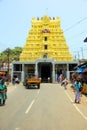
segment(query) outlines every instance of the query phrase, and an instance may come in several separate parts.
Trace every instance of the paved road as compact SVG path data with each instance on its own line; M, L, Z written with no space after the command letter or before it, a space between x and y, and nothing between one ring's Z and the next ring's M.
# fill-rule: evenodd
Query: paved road
M68 84L68 89L66 90L64 90L64 88L57 84L44 84L46 83L42 84L40 89L25 89L25 87L21 85L11 86L9 86L8 91L8 98L5 106L1 106L0 109L0 130L87 130L87 107L86 102L82 101L85 99L83 95L81 104L74 104L73 99L74 101L74 94Z

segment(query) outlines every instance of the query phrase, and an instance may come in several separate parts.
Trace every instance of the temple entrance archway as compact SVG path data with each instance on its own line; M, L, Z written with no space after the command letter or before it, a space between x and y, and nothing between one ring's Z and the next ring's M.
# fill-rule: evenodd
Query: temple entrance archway
M42 82L47 82L51 81L49 82L52 82L52 63L42 63L44 62L38 64L38 69L39 77L41 77ZM49 81L48 81L48 80L49 80Z

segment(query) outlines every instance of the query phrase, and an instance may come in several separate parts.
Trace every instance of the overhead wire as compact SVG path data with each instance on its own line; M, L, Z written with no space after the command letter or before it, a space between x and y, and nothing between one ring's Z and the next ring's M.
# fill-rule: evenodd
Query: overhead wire
M87 17L86 17L82 18L82 19L78 21L74 24L66 29L65 30L64 32L66 32L77 26L84 21L87 20ZM87 32L86 30L80 33L80 38L81 36L81 35L85 33L86 32ZM79 34L75 34L77 35L73 36L74 38L75 41L76 36L77 38ZM85 51L87 51L86 47L84 50ZM77 49L79 47L80 48L78 44L77 47L78 45ZM83 41L83 40L82 39L82 41Z
M68 38L69 39L73 38L75 39L71 39L74 40L76 39L74 38L76 38L87 32L87 30L82 31L84 32L79 33Z
M64 32L67 32L68 31L82 22L87 19L87 17L86 17L82 18L82 19L78 21L74 24L64 30Z
M87 20L87 17L83 18L75 23L76 23L66 29L65 30L64 32L66 32L79 25L79 24L82 23L83 21ZM87 31L86 30L80 33L80 36ZM81 47L78 48L78 51L76 51L76 52L78 52L79 55L79 49L81 49ZM78 34L74 36L74 38L79 35ZM87 49L85 48L84 51L87 51ZM82 54L82 50L80 50ZM75 50L74 51L75 51ZM75 52L74 53L75 53Z

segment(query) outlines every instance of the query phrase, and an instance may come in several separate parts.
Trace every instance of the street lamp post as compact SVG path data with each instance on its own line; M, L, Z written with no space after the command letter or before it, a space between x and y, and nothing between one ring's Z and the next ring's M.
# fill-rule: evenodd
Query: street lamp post
M10 80L10 75L9 73L10 69L10 65L9 67L10 63L10 50L11 49L7 48L7 61L8 65L7 69L7 73L8 83Z
M82 59L84 59L83 50L83 48L81 47Z

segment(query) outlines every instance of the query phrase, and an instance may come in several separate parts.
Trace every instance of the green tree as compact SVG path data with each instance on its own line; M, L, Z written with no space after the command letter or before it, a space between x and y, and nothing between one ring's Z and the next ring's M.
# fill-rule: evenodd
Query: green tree
M19 47L15 47L11 52L12 56L11 57L12 61L19 61L19 58L21 53L23 49L24 48Z
M9 62L8 61L8 52L9 54L9 58L10 62L17 61L19 61L20 53L22 52L23 48L21 47L16 47L13 49L8 49L10 48L6 49L0 53L0 62L5 63Z

